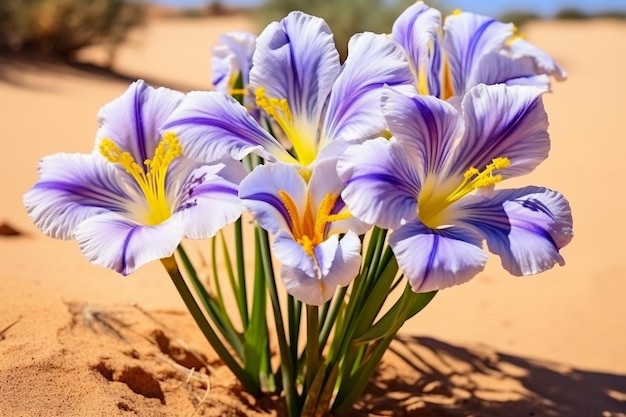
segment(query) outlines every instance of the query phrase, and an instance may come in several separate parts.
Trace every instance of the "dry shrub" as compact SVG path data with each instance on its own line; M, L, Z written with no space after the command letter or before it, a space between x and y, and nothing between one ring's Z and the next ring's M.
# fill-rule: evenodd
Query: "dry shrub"
M70 60L79 49L96 44L102 44L112 52L124 40L131 29L143 23L145 16L145 6L141 3L122 0L0 0L0 50L24 51L53 56Z

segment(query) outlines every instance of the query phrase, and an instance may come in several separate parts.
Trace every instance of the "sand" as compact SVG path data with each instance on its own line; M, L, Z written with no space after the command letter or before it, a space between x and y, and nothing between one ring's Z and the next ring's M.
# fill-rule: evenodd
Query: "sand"
M222 31L254 28L248 18L238 16L219 19L154 20L119 51L115 67L118 75L8 58L0 58L0 103L4 145L0 167L2 202L0 221L21 234L0 236L0 416L277 416L276 399L256 400L240 390L233 376L221 365L192 322L169 279L157 262L126 278L87 262L72 241L57 241L44 236L31 224L22 205L22 195L37 179L36 165L40 157L57 152L91 152L98 108L123 92L135 77L185 91L209 87L210 49ZM406 323L353 415L438 416L510 416L609 417L626 416L626 258L626 225L623 221L626 185L623 169L626 141L623 133L626 62L626 23L603 20L586 22L535 22L523 30L528 38L554 55L569 72L569 81L554 85L554 93L545 97L552 140L551 156L535 172L508 185L537 184L560 190L569 198L574 213L575 239L562 252L568 263L536 277L512 278L503 271L497 258L491 259L487 269L470 283L441 292L420 315ZM103 55L92 49L82 57L100 63ZM190 379L186 368L203 369Z

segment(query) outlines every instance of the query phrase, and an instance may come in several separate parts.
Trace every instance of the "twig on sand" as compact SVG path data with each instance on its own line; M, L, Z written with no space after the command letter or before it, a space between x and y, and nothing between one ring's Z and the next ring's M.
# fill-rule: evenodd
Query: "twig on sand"
M194 398L198 403L193 413L188 417L193 417L204 403L206 402L211 388L209 376L203 373L197 372L192 367L191 369L179 364L167 357L163 356L157 356L157 357L170 365L179 373L186 376L185 380L175 389L178 389L184 387ZM193 391L191 384L194 381L203 383L206 387L204 394L200 396Z
M83 303L77 310L71 305L68 304L75 317L81 317L84 324L96 333L96 324L106 332L123 341L128 342L126 338L121 333L117 328L127 328L131 326L115 316L119 313L95 309L88 303Z
M21 317L20 317L12 323L7 326L1 330L0 331L0 341L4 340L5 338L5 334L7 331L21 320Z

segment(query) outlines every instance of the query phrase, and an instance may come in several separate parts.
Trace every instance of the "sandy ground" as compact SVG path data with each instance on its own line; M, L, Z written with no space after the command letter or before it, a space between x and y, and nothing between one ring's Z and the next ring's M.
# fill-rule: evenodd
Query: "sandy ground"
M140 32L119 53L116 68L120 76L0 58L0 119L4 131L0 183L2 202L0 220L23 233L19 236L0 236L0 416L185 416L196 415L219 416L276 415L274 400L256 400L239 391L233 377L219 363L188 316L171 283L157 262L126 278L87 263L74 242L55 241L42 235L30 222L21 204L22 194L37 180L36 163L43 156L57 152L90 152L92 147L98 108L124 91L131 79L142 77L155 84L186 90L209 87L209 49L223 31L254 28L244 17L221 19L157 21ZM508 185L537 184L561 190L573 205L576 239L562 251L568 264L532 278L509 278L494 257L484 272L470 283L441 292L427 309L405 325L354 415L615 417L626 416L626 258L626 225L623 221L626 190L622 158L626 157L623 98L626 94L626 24L610 21L584 22L536 22L524 30L528 38L555 56L569 70L569 81L554 86L554 93L545 97L553 143L550 158L533 173ZM204 378L186 384L187 372L182 368L206 368L212 387L202 406L197 407L205 393ZM95 50L86 55L96 61L101 58Z

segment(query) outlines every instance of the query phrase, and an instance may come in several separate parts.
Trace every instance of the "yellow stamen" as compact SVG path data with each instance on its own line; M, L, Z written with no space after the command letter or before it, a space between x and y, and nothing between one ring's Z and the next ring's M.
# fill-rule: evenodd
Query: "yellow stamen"
M459 8L454 9L451 13L451 15L456 16L460 15L462 12L463 11Z
M513 28L511 36L505 41L505 45L508 46L521 39L524 39L525 37L524 33L520 31L518 27L514 25Z
M281 128L294 148L298 160L302 165L307 165L314 161L317 154L317 150L315 146L315 141L304 137L295 124L294 119L286 99L268 98L264 87L258 87L255 91L255 96L258 107L264 110Z
M469 168L463 175L463 181L451 192L443 194L437 193L432 182L426 181L420 194L418 202L418 215L421 221L427 226L431 228L436 228L445 225L447 217L445 211L451 204L457 201L466 195L480 188L487 187L496 184L502 180L502 175L498 174L494 175L494 171L505 169L510 166L510 160L505 157L497 157L481 171L474 167Z
M145 197L147 205L147 212L144 217L147 225L156 225L161 223L171 216L171 208L167 200L165 182L168 169L173 160L182 155L182 147L178 138L174 133L168 132L163 137L156 147L153 158L143 161L145 168L139 165L129 152L121 150L113 140L106 138L102 140L99 151L109 162L121 165L135 180Z
M303 247L307 254L313 257L314 248L325 240L326 236L326 229L328 224L334 222L347 219L351 217L350 213L347 211L335 214L330 214L337 200L338 196L331 193L327 193L314 214L310 199L308 195L304 211L301 217L296 205L288 193L280 189L279 194L280 199L288 213L291 220L291 231L296 241Z

